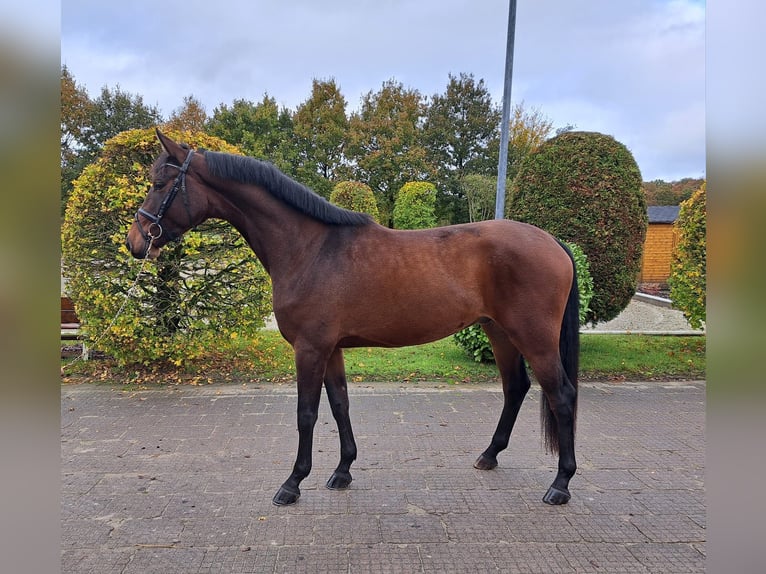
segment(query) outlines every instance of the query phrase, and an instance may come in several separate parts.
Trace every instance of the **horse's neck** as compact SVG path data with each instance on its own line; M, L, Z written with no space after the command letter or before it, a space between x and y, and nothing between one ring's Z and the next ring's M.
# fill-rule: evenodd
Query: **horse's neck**
M213 217L224 219L233 225L245 239L273 279L277 279L280 275L297 269L303 260L313 257L312 253L321 246L327 227L311 219L285 204L260 187L249 185L234 185L218 191L220 198L213 205Z

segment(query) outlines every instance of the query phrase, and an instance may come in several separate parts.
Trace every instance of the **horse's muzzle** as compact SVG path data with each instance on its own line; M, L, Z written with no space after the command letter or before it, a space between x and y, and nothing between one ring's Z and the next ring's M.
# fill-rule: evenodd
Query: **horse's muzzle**
M126 247L132 256L137 259L142 259L147 258L152 260L158 258L160 251L160 246L156 245L157 241L144 233L138 227L139 223L134 223L131 227L126 237L125 243Z

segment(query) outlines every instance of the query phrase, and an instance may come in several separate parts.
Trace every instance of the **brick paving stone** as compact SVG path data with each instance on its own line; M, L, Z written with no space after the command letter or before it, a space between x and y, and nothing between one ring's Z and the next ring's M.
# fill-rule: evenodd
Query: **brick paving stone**
M137 552L132 548L123 549L105 545L93 545L85 548L66 549L62 551L61 564L61 573L92 574L121 574Z
M315 544L328 546L335 545L374 545L382 543L382 532L379 518L371 515L339 515L335 516L317 517L314 522L315 538Z
M502 572L512 572L522 574L549 574L569 573L573 572L572 566L557 544L549 543L525 543L512 543L505 545L490 546L488 550L494 561L500 567Z
M61 565L64 573L144 573L345 572L360 573L469 572L705 572L706 526L704 454L705 386L702 382L680 383L582 383L577 441L579 469L571 484L572 500L565 506L551 508L540 501L555 475L556 459L542 451L537 416L539 393L530 392L521 411L508 450L498 455L499 467L489 472L472 469L473 460L488 445L503 403L499 385L362 384L350 386L351 415L359 451L350 489L332 492L323 487L338 461L338 431L324 399L315 433L313 473L301 484L302 497L294 507L274 507L270 499L292 469L297 441L294 388L288 385L173 387L122 391L99 385L62 386L61 413Z
M687 542L692 543L705 541L705 529L689 517L676 515L642 515L630 517L630 522L645 536L652 542L663 543Z
M576 524L572 524L565 514L553 514L549 515L543 514L533 517L529 514L509 515L503 517L511 533L511 540L517 542L579 542L584 539Z
M439 516L415 514L410 513L406 515L385 515L380 518L381 534L384 542L398 544L411 544L447 542L448 538L443 520Z
M649 572L681 574L705 572L705 556L692 545L682 543L662 544L651 543L630 545L626 548Z
M126 574L146 574L153 572L164 574L187 574L191 572L197 572L200 567L205 553L205 549L184 547L170 548L157 548L146 546L137 548L130 561L122 572Z
M279 549L276 565L274 572L280 574L336 574L349 571L349 552L348 547L333 545L331 546L286 546Z
M492 543L507 542L514 539L512 533L504 517L495 515L451 515L443 517L449 540L458 544L467 543Z
M452 574L482 572L511 572L511 570L504 570L495 560L492 553L490 544L424 544L420 546L421 559L423 567L422 572L437 574Z
M412 544L366 544L362 545L356 545L349 548L349 556L350 572L354 574L383 574L418 573L423 571L420 548L416 545Z
M242 547L232 547L207 549L204 554L198 570L188 570L188 572L195 572L199 574L241 574L264 573L273 573L276 567L279 549L272 546L244 546Z
M606 543L572 544L557 544L560 552L564 555L570 566L570 571L585 574L600 574L606 572L610 574L621 574L644 573L648 571L644 564L637 560L630 550L629 545L617 543ZM658 573L671 572L673 570L659 570Z

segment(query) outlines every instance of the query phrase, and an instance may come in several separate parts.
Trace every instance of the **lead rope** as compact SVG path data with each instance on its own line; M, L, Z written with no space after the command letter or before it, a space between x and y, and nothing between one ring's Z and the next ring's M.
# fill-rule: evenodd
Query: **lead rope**
M103 331L100 336L95 339L92 345L94 347L104 338L114 325L116 321L122 313L126 305L138 283L142 275L148 260L148 255L154 240L161 236L162 232L162 228L160 226L160 232L157 236L151 235L151 227L147 232L149 239L145 253L141 261L141 265L134 281L130 288L125 292L123 301L112 319L108 325ZM65 366L60 368L63 376L65 373L65 369L70 367L80 361L84 361L88 360L89 351L84 340L82 340L82 352Z

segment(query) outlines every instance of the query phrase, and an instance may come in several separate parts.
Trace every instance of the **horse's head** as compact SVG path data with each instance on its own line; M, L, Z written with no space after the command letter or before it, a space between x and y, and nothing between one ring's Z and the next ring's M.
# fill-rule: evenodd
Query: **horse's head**
M151 169L152 185L127 234L126 246L134 257L155 259L164 245L170 241L178 240L183 233L201 223L206 217L204 196L201 192L201 181L194 174L194 166L203 159L192 150L173 141L157 130L157 135L165 151L157 159Z

